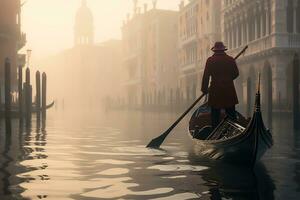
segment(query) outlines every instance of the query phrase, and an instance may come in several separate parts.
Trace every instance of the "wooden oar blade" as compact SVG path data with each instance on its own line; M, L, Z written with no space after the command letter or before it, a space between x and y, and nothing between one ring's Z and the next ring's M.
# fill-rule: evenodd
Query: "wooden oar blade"
M164 141L167 135L165 132L164 134L163 134L156 138L152 139L150 143L145 147L149 148L153 148L158 149Z

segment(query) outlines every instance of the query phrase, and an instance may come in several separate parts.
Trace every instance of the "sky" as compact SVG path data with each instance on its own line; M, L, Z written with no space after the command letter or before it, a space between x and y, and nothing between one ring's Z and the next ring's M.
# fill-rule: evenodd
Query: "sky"
M81 4L81 0L23 0L25 3L22 8L22 31L27 34L27 44L22 51L26 53L26 49L32 49L32 59L41 59L57 53L73 46L73 30L76 12ZM95 37L95 41L100 42L111 39L121 39L121 28L123 21L126 17L127 13L132 13L133 7L133 0L87 0L88 6L94 14ZM177 10L180 0L158 0L157 5L158 8ZM139 6L143 7L144 3L148 3L148 9L152 8L152 0L139 0Z

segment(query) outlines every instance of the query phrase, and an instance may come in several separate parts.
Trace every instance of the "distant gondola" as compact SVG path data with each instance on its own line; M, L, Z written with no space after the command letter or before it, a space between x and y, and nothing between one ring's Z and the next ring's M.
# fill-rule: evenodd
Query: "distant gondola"
M11 112L11 117L19 117L19 106L17 105L12 105L11 111L10 114ZM42 108L37 109L35 104L32 104L32 113L37 113L38 111L41 112L42 110ZM4 106L1 106L0 109L0 117L3 116L5 116L5 110ZM51 103L46 106L46 110L47 110L53 107L55 103L53 100L52 103Z
M261 158L268 148L270 148L273 144L272 136L269 130L266 129L262 118L260 100L260 93L259 88L256 96L254 115L250 121L245 119L242 115L238 113L238 120L232 120L226 116L216 129L211 131L209 124L209 108L205 105L200 106L194 113L191 118L189 125L189 131L196 144L195 149L196 154L206 158L245 165L252 166Z

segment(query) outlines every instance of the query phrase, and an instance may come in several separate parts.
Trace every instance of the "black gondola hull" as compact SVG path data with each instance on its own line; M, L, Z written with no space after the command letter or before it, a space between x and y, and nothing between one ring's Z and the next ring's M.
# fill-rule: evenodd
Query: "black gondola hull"
M270 132L265 128L260 109L260 95L257 93L255 111L250 121L245 128L244 123L239 123L239 120L232 120L227 117L221 122L219 126L208 135L204 128L200 129L197 129L197 125L193 122L196 121L193 117L197 117L199 111L195 111L190 122L189 132L195 142L194 153L200 157L209 159L250 166L254 166L255 163L260 160L265 153L273 144L272 136ZM203 123L202 125L198 127L203 127Z
M245 165L250 166L248 165L253 165L256 161L260 160L268 148L270 148L261 135L257 133L253 133L253 134L237 139L237 141L227 141L223 142L213 141L209 141L194 139L193 140L195 144L194 147L194 153L200 157L231 163ZM269 142L271 143L271 138L269 138Z

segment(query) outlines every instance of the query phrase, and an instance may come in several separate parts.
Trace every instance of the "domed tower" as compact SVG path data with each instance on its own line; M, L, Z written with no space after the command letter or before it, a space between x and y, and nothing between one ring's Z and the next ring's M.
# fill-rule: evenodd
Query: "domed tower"
M91 11L87 6L86 0L82 0L82 4L76 14L75 24L74 37L74 42L75 46L78 45L82 45L93 44L94 42L94 30L93 19L93 15Z

